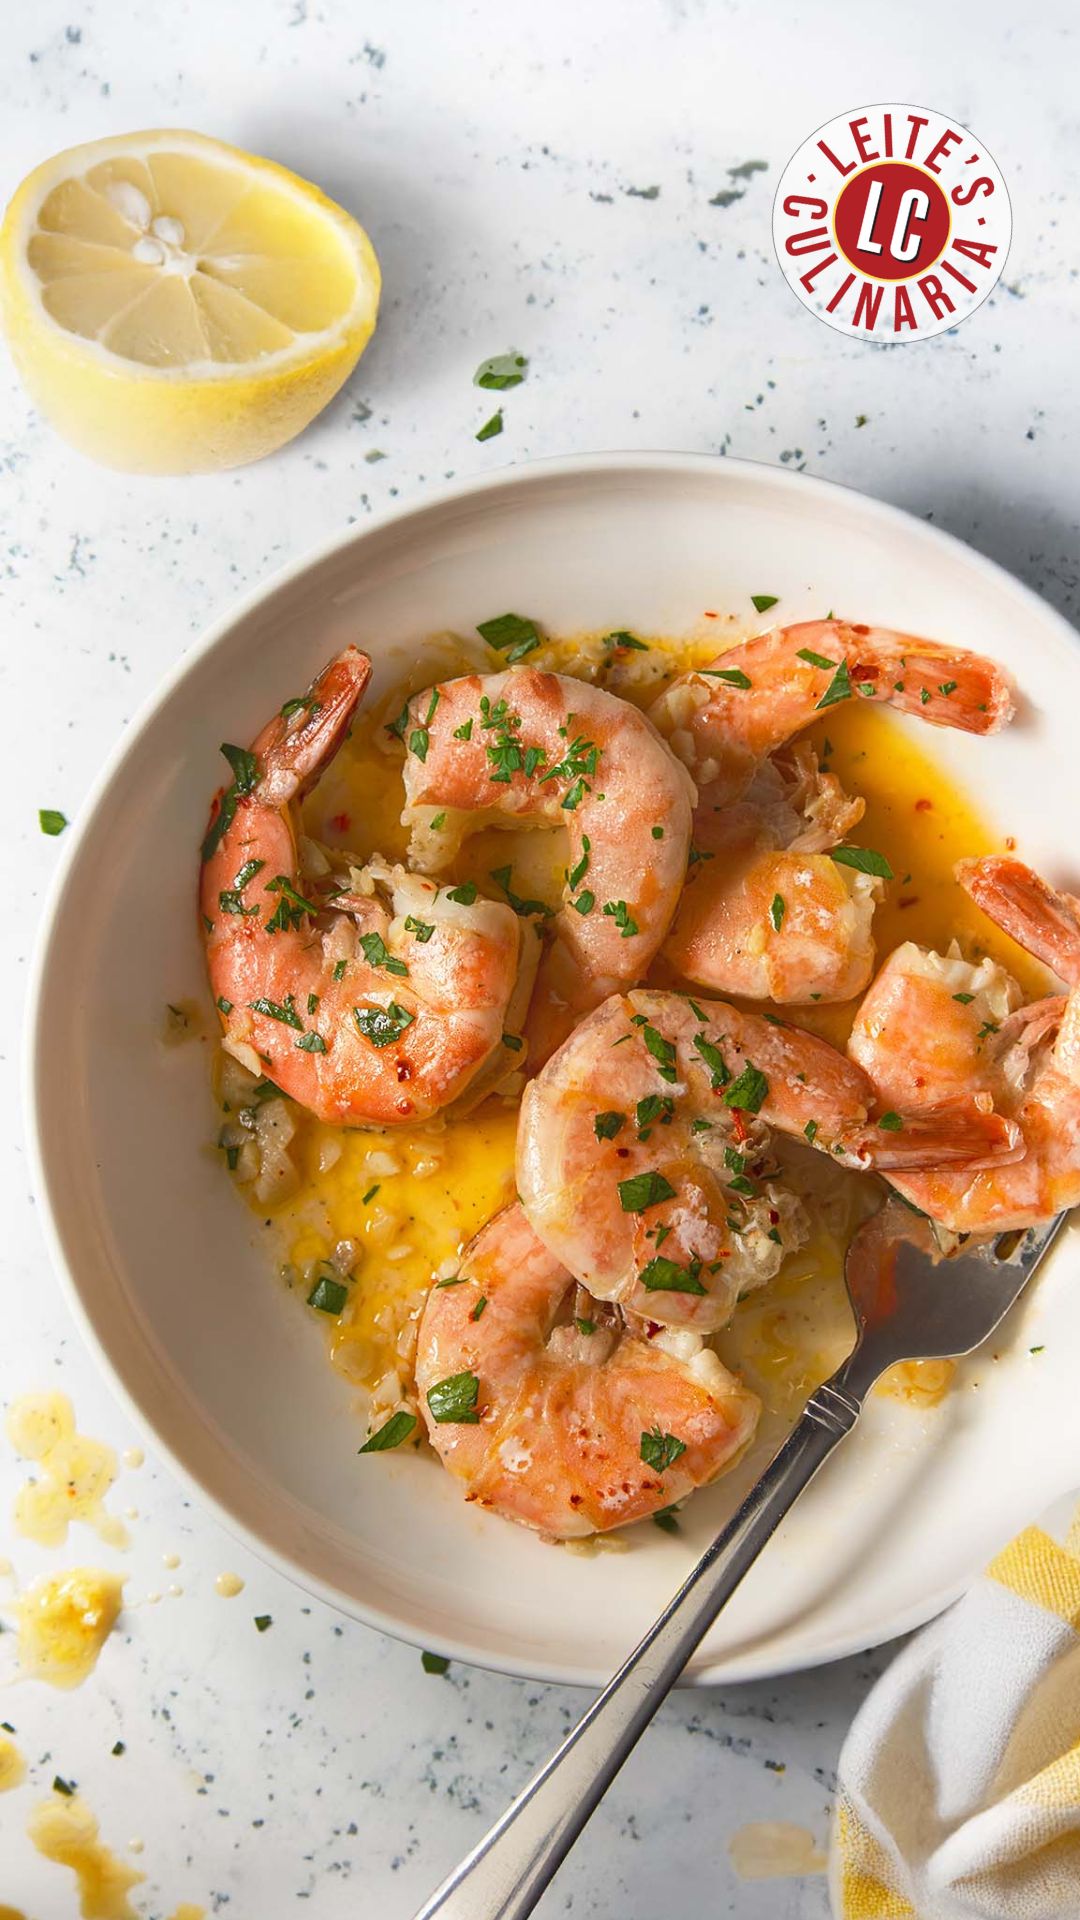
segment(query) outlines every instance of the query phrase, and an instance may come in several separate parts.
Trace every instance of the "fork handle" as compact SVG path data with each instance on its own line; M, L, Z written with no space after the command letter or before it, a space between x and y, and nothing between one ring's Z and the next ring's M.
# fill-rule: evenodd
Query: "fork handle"
M419 1910L415 1920L522 1920L529 1914L698 1644L797 1498L859 1416L862 1401L836 1375L811 1397L794 1429L730 1521L702 1557L662 1614L554 1755L531 1780L486 1835Z

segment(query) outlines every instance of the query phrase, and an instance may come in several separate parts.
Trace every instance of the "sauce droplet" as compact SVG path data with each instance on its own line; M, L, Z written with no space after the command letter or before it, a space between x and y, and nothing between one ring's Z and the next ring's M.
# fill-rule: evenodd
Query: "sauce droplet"
M123 1579L105 1570L78 1566L56 1575L40 1575L15 1605L18 1623L17 1654L21 1674L63 1689L78 1687L92 1672L102 1648L121 1610Z
M244 1588L244 1580L234 1572L223 1572L216 1577L215 1588L220 1597L229 1598L236 1597Z
M735 1871L742 1880L796 1877L825 1873L827 1865L826 1856L818 1847L809 1829L787 1822L764 1821L748 1823L734 1833L728 1843L728 1853Z

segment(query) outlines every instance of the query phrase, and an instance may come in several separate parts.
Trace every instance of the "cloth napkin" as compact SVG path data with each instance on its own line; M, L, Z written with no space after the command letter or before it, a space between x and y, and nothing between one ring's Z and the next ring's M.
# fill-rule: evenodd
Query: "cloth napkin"
M909 1643L873 1689L853 1723L841 1753L830 1863L833 1913L845 1920L1080 1920L1080 1508L1060 1539L1039 1525L1027 1528L994 1560L962 1599Z

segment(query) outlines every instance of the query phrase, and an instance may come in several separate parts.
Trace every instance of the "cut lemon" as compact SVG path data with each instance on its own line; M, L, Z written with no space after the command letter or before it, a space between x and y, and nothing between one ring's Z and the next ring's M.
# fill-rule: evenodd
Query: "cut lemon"
M79 450L108 466L149 473L209 471L247 463L275 450L308 425L346 380L375 328L380 284L378 263L369 239L355 220L312 185L282 167L193 132L159 130L107 139L63 152L32 172L16 192L0 230L0 287L5 325L16 365L34 403Z

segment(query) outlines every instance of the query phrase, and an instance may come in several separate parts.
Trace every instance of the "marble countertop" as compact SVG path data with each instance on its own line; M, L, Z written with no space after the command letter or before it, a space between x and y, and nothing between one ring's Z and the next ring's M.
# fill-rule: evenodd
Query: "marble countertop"
M610 447L694 448L784 463L864 488L948 527L1006 564L1071 616L1077 606L1077 194L1075 9L1057 0L1021 15L1006 0L912 1L903 17L824 0L757 8L745 0L500 1L196 0L37 0L0 24L0 181L4 194L44 155L82 139L147 125L191 125L288 162L354 209L371 231L386 275L381 328L347 389L308 433L270 462L212 479L141 481L96 471L66 449L34 414L0 355L0 572L4 607L5 799L1 1144L5 1222L0 1397L59 1386L73 1398L82 1428L123 1450L139 1444L67 1319L35 1219L18 1124L18 1015L35 922L58 848L37 831L40 805L74 816L100 760L178 653L231 599L324 535L458 476L545 454ZM23 1469L0 1440L0 1542L23 1585L45 1566L99 1559L127 1573L126 1609L92 1680L76 1695L14 1682L10 1637L0 1637L0 1707L31 1767L29 1784L0 1797L0 1900L37 1920L67 1920L79 1911L72 1875L31 1848L25 1821L56 1773L77 1780L112 1846L148 1875L133 1897L140 1916L170 1916L179 1904L273 1920L306 1901L321 1920L404 1920L580 1712L582 1695L456 1667L429 1676L416 1652L339 1618L248 1557L153 1461L123 1469L109 1504L131 1514L132 1548L114 1554L77 1530L65 1550L46 1554L15 1538L8 1519ZM745 1821L793 1820L825 1839L833 1769L843 1732L887 1652L813 1673L669 1701L539 1911L635 1920L734 1913L751 1920L819 1920L828 1907L822 1878L741 1883L725 1843ZM772 183L798 141L839 110L882 98L933 104L976 128L999 159L1014 201L1015 243L1002 284L974 319L927 344L878 349L834 334L798 306L779 278L768 237ZM480 359L513 346L530 356L528 382L507 398L505 433L482 445L473 436L492 408L470 382ZM225 1570L245 1581L231 1600L214 1590Z

